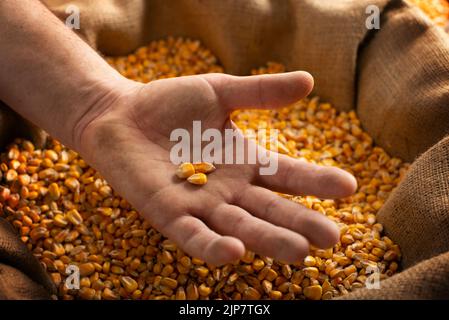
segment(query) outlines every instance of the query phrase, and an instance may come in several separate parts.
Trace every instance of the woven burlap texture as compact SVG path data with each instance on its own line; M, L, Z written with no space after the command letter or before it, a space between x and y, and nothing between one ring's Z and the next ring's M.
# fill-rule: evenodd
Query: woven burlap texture
M41 0L64 21L67 17L66 9L68 4L79 6L81 16L81 28L78 32L90 45L105 55L120 55L129 53L153 40L169 36L186 36L200 40L215 53L229 74L248 74L251 69L272 61L282 62L290 70L307 70L315 77L315 94L332 103L340 110L356 109L364 127L377 143L392 155L411 161L442 139L449 131L448 89L449 85L449 50L446 33L433 25L418 9L397 0L319 0L246 0L200 0L102 0ZM447 144L447 138L416 161L406 179L388 200L378 216L388 234L401 246L403 253L403 266L406 270L382 282L381 290L358 290L347 298L381 298L385 299L449 297L448 269L447 242L449 233L447 205L449 190L444 183L449 175ZM367 6L375 4L382 13L380 30L366 29ZM430 265L435 265L432 278L421 273ZM437 279L440 284L428 285Z
M449 298L449 135L422 155L414 162L405 178L396 189L378 213L379 222L383 224L387 235L400 245L403 255L401 265L405 270L382 282L379 290L369 289L359 290L343 298L350 299L432 299Z

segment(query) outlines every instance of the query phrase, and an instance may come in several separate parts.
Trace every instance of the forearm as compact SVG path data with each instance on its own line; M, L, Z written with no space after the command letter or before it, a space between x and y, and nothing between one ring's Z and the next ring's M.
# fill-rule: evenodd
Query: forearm
M0 5L0 77L0 98L18 113L46 130L55 137L73 148L76 144L76 127L80 125L85 114L90 113L100 113L101 109L91 110L102 105L101 101L114 94L114 88L126 86L128 82L112 68L92 49L37 0L23 0L19 3L15 0L1 0Z

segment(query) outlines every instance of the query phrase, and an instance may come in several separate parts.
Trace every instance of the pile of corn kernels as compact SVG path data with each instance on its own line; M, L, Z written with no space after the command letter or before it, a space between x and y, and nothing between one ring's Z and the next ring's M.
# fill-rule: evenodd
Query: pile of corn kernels
M370 271L379 271L381 280L397 272L401 251L390 239L382 234L383 228L376 220L376 214L407 171L409 165L396 158L391 158L381 148L373 146L373 141L362 129L355 113L338 112L328 103L323 103L312 97L276 111L264 110L237 111L231 117L243 129L275 128L280 130L280 152L320 164L338 166L354 174L359 186L356 195L340 200L321 200L314 197L302 197L284 196L322 213L337 222L341 229L341 241L332 248L325 250L314 248L304 261L296 264L286 264L248 251L240 261L220 267L211 266L196 258L188 256L172 242L161 235L109 186L107 182L76 153L54 140L50 141L45 149L37 150L29 141L17 140L0 157L1 182L0 193L0 213L15 226L22 240L39 260L57 287L60 299L322 299L330 299L364 286ZM124 75L132 79L144 82L167 77L222 71L215 57L197 41L170 38L139 49L129 57L107 58L108 62ZM81 277L79 290L66 288L66 266L78 265ZM283 66L270 62L267 67L253 73L282 72Z

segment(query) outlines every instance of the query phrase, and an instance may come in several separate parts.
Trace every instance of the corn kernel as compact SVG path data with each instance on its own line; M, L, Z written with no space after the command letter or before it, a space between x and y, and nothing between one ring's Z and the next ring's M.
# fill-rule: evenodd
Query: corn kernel
M322 287L319 285L312 285L314 286L309 286L305 288L304 287L303 293L304 291L304 296L308 299L314 300L318 300L321 299L322 295Z

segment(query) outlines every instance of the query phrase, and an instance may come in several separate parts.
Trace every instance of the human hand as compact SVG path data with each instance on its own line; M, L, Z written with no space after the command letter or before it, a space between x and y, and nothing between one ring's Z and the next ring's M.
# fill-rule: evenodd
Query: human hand
M84 158L102 173L109 183L161 232L175 242L186 252L210 263L218 265L238 259L243 255L246 248L261 254L290 262L298 261L307 255L310 243L320 247L330 247L339 240L339 231L337 225L324 216L275 194L271 190L293 194L305 194L328 198L348 196L355 191L357 181L348 173L339 169L314 165L279 154L277 174L270 176L261 176L258 171L260 164L220 165L217 171L210 175L208 183L200 187L188 184L173 176L177 166L170 162L170 150L173 145L169 140L170 134L176 128L191 129L193 120L201 120L203 129L216 128L223 130L227 127L230 112L236 108L245 107L270 108L286 105L304 97L311 91L313 81L309 75L300 71L287 74L244 77L213 74L158 80L146 85L134 83L122 90L120 95L111 95L110 101L102 101L102 105L91 108L102 112L87 113L78 125L76 133L76 147Z

